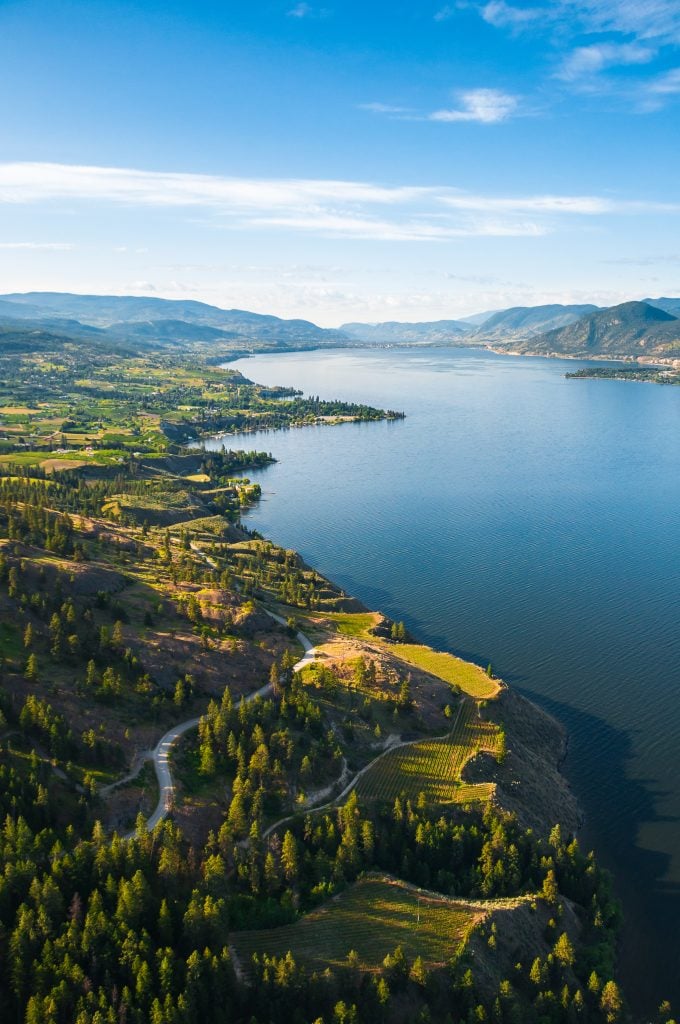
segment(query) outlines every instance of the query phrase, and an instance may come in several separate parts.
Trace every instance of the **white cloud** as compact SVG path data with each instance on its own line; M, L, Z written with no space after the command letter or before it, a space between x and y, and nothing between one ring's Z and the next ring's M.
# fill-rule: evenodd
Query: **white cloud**
M484 124L496 124L506 120L515 113L518 105L517 97L504 93L499 90L487 88L480 88L459 93L460 106L458 108L438 110L429 115L429 120L444 122L478 122Z
M664 108L669 100L674 97L680 95L680 68L674 68L659 74L639 85L633 96L638 112L645 113L655 112Z
M240 178L115 168L28 163L0 164L0 203L37 204L64 201L167 209L173 215L180 213L200 222L209 211L211 227L288 230L325 236L388 241L432 241L469 237L539 236L555 229L561 218L615 214L680 213L680 204L612 197L543 194L518 196L473 194L450 186L420 186L337 180ZM0 247L68 249L67 243L5 242ZM657 88L676 88L670 80ZM118 251L132 251L123 245ZM680 72L676 84L680 90Z
M323 19L329 16L330 12L327 8L316 8L305 2L300 2L286 12L288 17L299 19L309 18L312 19Z
M680 68L675 68L659 76L654 80L649 83L649 91L658 94L675 94L680 92Z
M680 20L677 0L561 0L555 7L557 14L575 15L588 31L602 32L607 31L630 35L643 40L656 40L669 43L680 42Z
M464 237L512 237L525 236L536 237L546 233L546 229L537 223L510 221L482 221L465 225L447 224L423 221L406 221L399 223L370 218L328 213L323 215L316 214L253 218L250 223L255 225L293 228L297 230L307 230L329 236L386 241L436 241Z
M75 247L69 243L26 242L0 242L0 249L5 250L27 250L34 251L38 250L49 251L71 251Z
M511 6L503 0L492 0L481 7L481 14L484 20L497 27L510 27L514 29L521 28L531 24L540 19L544 19L546 12L544 8L524 8Z
M609 200L598 197L580 196L553 196L549 195L522 197L491 197L463 194L454 196L446 196L442 200L446 205L455 209L490 212L494 211L508 213L518 212L525 213L559 213L589 215L601 215L613 211L615 207Z
M610 43L598 43L587 46L579 47L566 56L557 77L570 82L596 75L607 68L626 65L644 65L653 60L656 54L655 50L637 43L614 44Z
M451 5L444 5L443 7L436 11L433 17L436 22L440 22L448 20L455 14L455 8Z
M399 116L400 115L406 116L415 113L411 108L387 104L379 102L371 102L369 103L359 104L359 109L365 110L373 113Z
M478 7L481 18L496 27L518 29L534 24L539 28L549 25L558 25L563 33L573 35L579 32L593 33L612 32L642 40L652 40L671 43L680 41L680 23L677 0L559 0L543 6L527 7L511 5L504 0L490 0Z
M391 205L411 201L431 190L416 186L389 187L367 183L327 179L266 179L226 177L187 173L142 171L134 169L40 163L0 163L0 203L21 203L64 198L94 199L162 206L200 206L236 208L288 207L294 205L331 201L346 202L366 202Z

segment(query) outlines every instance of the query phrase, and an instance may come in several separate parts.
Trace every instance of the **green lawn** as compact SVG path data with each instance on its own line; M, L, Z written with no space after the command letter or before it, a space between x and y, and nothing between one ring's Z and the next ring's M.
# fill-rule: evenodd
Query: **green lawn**
M444 964L453 955L473 924L482 916L480 911L460 902L418 893L416 889L402 882L368 877L360 880L343 893L291 925L268 930L232 933L230 940L242 966L247 971L253 953L283 956L290 950L295 960L312 970L344 965L350 949L357 951L361 968L368 970L379 968L386 955L400 944L409 960L421 955L426 965Z

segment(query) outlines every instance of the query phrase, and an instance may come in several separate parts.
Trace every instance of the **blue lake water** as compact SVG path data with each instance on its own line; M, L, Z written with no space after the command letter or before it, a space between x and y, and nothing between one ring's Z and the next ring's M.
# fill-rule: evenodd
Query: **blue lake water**
M680 388L610 381L564 379L579 363L508 357L472 350L346 350L259 356L235 364L248 377L260 383L292 385L323 398L343 398L406 411L405 421L297 429L225 438L228 446L267 449L280 461L256 476L264 491L260 506L248 514L249 525L282 545L300 550L305 559L368 605L400 619L423 640L487 664L558 717L570 731L570 751L565 767L586 814L584 837L615 875L626 913L621 975L638 1006L655 1007L664 996L680 1007L680 639Z

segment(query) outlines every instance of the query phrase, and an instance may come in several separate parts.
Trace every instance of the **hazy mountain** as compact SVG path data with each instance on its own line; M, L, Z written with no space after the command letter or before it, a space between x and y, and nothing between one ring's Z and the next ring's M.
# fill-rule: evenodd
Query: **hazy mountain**
M42 318L44 314L44 309L40 306L17 302L11 302L0 298L0 315L3 319L7 317L14 320Z
M599 308L593 304L571 305L552 304L529 307L514 307L497 312L484 321L473 334L473 339L489 344L515 346L516 343L553 329L560 328L576 321L584 315L595 311Z
M665 297L661 297L656 299L648 298L641 300L647 304L659 308L669 313L674 316L680 316L680 298Z
M496 314L503 311L495 310L491 310L459 318L457 322L470 325L474 328L480 326Z
M34 317L34 316L22 318L14 315L6 315L4 310L13 304L0 302L0 326L4 330L23 332L45 332L51 335L72 339L92 341L109 341L111 337L108 332L104 329L81 323L75 320L49 316Z
M51 292L32 292L23 294L16 293L0 296L0 300L31 307L33 316L36 308L46 317L73 318L85 324L114 329L117 336L125 336L124 325L152 324L159 323L167 325L159 328L156 336L152 328L143 331L148 342L168 340L168 321L175 323L173 340L182 341L180 323L213 327L232 336L230 340L245 341L261 347L310 347L346 344L351 340L339 331L323 329L305 320L288 320L241 310L228 310L191 300L170 300L152 297L83 295ZM140 327L131 327L135 336L140 337Z
M221 329L204 324L196 324L182 320L156 320L152 321L114 323L104 331L105 334L146 343L165 343L176 344L184 342L224 342L243 338L238 333Z
M47 315L73 318L85 323L105 327L120 323L162 320L170 319L221 327L224 316L229 312L207 304L190 300L170 300L153 297L87 295L53 292L10 293L0 297L13 303L39 308Z
M597 311L583 317L576 322L531 338L520 344L519 348L524 351L591 356L596 354L620 356L629 355L662 354L666 348L680 347L680 320L661 309L643 302L633 301Z
M369 323L348 323L341 325L340 331L356 340L376 344L414 344L437 345L464 344L463 339L469 335L472 329L470 325L454 320L441 320L430 322L413 323L397 322Z
M110 335L105 331L83 325L77 322L56 319L41 321L13 319L0 315L0 351L5 353L12 352L25 352L56 351L61 348L78 349L86 353L92 351L94 344L98 350L125 355L134 355L138 348L127 345L125 341Z

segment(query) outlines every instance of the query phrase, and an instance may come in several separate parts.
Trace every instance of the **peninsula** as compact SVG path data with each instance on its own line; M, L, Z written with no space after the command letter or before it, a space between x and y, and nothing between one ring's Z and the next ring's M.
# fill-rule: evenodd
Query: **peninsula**
M260 494L244 473L271 460L267 452L187 449L180 441L216 429L380 419L401 414L258 387L238 374L168 351L133 353L43 337L40 345L9 344L0 355L0 601L2 605L2 861L6 887L0 910L5 949L0 1000L5 1015L53 1024L119 1019L165 1021L404 1020L487 1020L501 1007L514 1019L573 1019L615 1021L624 1014L624 998L614 977L618 910L608 878L578 845L579 809L560 771L566 740L557 723L481 667L416 643L402 624L365 608L289 551L246 530L238 512Z

